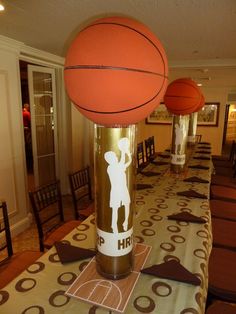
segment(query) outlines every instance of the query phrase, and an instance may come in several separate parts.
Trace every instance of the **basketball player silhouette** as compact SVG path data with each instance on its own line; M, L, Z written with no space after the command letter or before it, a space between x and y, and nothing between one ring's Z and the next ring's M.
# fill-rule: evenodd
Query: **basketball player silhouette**
M129 139L124 137L118 141L118 146L121 152L121 157L119 162L117 156L114 151L109 151L104 154L104 157L108 164L107 171L110 181L111 186L110 195L110 206L112 210L112 221L111 226L113 233L118 233L118 225L117 227L118 219L118 209L124 205L125 209L125 219L123 223L123 227L124 231L127 231L130 208L130 196L129 191L127 185L126 170L130 165L132 160L131 155L129 148ZM128 160L126 163L126 154L128 156Z

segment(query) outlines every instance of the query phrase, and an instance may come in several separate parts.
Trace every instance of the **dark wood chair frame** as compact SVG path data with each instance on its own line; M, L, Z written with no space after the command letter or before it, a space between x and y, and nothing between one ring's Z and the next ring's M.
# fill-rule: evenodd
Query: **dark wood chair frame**
M83 220L88 217L86 217L78 212L81 210L86 208L83 207L83 205L80 209L78 205L79 205L80 201L82 204L83 199L88 198L89 203L86 204L87 207L93 200L92 193L92 187L90 173L90 168L91 167L87 166L86 167L75 172L69 174L69 180L72 197L73 204L74 208L75 218L77 220Z
M0 201L0 213L2 210L3 224L3 228L2 226L2 222L0 225L0 233L1 235L5 233L5 239L4 244L0 247L0 251L2 251L6 250L7 252L7 257L6 257L0 261L0 265L4 264L13 254L13 251L11 238L10 227L9 222L7 209L7 205L5 201Z
M44 240L47 235L55 229L64 223L64 218L62 200L61 192L60 187L60 182L61 181L57 180L53 182L39 187L34 190L29 192L29 197L31 202L32 208L36 222L39 238L40 251L43 252L44 250ZM49 209L53 205L57 205L54 211L44 219L42 216L42 212ZM52 225L44 230L44 225L54 220L56 221Z

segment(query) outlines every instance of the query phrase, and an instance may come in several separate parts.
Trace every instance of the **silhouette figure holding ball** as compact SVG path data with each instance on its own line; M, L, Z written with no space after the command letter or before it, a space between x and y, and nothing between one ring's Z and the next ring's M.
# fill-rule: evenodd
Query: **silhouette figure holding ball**
M130 165L132 160L131 155L129 148L129 139L124 137L118 141L118 148L120 149L121 153L120 161L118 161L118 158L114 151L109 151L104 154L104 157L108 164L107 171L110 181L111 186L110 195L110 204L109 204L112 209L112 221L111 226L113 233L118 233L118 225L117 227L118 219L118 211L120 207L124 205L125 209L125 219L123 223L123 227L124 231L127 231L130 208L130 196L129 191L127 185L126 170ZM126 163L126 154L129 160Z

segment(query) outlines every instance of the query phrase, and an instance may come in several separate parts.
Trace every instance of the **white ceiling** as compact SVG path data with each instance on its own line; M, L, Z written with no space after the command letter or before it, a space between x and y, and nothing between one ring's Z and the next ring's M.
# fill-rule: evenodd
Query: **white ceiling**
M70 43L80 29L90 21L96 18L113 15L120 15L133 17L147 25L157 36L164 46L170 65L179 65L171 70L172 78L178 77L183 67L187 67L182 75L190 77L196 80L201 78L204 84L218 86L223 84L231 87L236 91L236 0L0 0L5 6L6 10L0 13L0 34L18 40L29 46L61 56L65 56Z

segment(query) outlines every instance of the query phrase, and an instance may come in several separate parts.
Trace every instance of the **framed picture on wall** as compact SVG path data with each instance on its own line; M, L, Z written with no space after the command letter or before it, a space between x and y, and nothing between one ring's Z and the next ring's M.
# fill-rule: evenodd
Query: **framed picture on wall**
M171 113L169 113L164 103L161 103L146 119L146 123L149 124L172 124L172 117L173 117Z
M202 109L198 112L198 120L197 125L200 126L218 126L219 112L220 103L218 102L206 102Z

